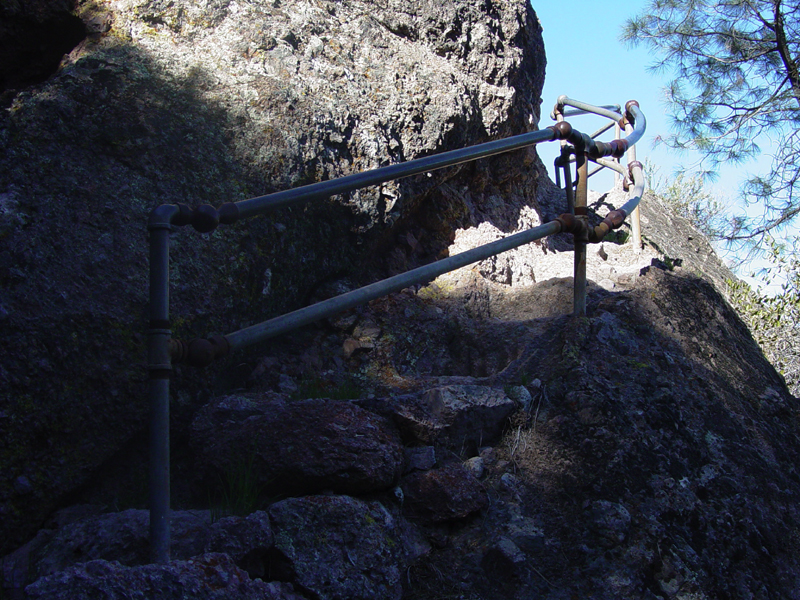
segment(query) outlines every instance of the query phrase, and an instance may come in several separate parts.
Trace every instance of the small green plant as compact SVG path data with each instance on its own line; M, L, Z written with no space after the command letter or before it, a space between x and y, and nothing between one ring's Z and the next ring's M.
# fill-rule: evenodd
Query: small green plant
M349 379L336 384L315 377L310 379L302 381L299 386L298 390L291 395L292 399L326 398L336 400L348 400L360 398L363 392L360 386L355 382Z
M738 280L728 282L728 294L731 302L747 325L754 338L760 346L765 356L784 377L789 388L796 395L800 394L800 336L798 332L800 325L800 255L796 249L800 238L794 240L793 244L782 244L771 238L767 238L768 257L773 265L763 273L762 279L768 285L779 286L779 291L773 295L752 288L746 283Z
M620 245L624 245L628 240L630 236L628 232L623 230L610 230L604 238L604 241L615 244Z
M227 516L246 516L260 509L263 504L263 495L266 485L259 482L254 466L255 453L251 453L250 457L236 463L223 475L219 478L220 486L213 499L210 494L209 500L212 522L216 522Z
M531 384L532 380L529 374L525 371L521 371L519 374L519 384L527 388L530 384Z

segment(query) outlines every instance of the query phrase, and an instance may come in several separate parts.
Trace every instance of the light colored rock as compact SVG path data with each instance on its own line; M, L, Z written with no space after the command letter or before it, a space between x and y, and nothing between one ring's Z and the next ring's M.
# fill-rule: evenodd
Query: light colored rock
M477 479L482 479L485 469L484 461L482 457L477 456L469 459L464 462L464 467Z
M404 435L421 443L443 445L456 450L466 449L472 452L498 438L508 418L518 406L501 389L471 385L453 385L430 389L418 394L403 396L393 399L393 417Z

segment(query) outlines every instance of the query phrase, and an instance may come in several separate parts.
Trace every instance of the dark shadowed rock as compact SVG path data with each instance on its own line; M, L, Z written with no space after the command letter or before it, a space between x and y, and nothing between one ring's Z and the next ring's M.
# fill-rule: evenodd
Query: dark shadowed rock
M149 511L132 509L116 513L103 514L67 523L56 531L44 530L30 543L3 559L4 585L10 593L39 578L57 573L77 564L95 560L114 561L126 566L144 565L150 562ZM245 569L251 576L263 577L267 551L272 547L273 539L268 514L258 511L245 517L231 516L212 523L209 511L172 511L171 516L171 559L184 560L206 553L225 553L240 567Z
M438 469L412 473L402 480L401 485L404 495L404 505L411 515L428 522L441 522L464 518L486 507L488 500L485 489L473 475L457 462Z
M37 577L53 574L75 564L98 559L116 561L128 566L146 564L149 560L149 511L131 509L122 512L105 514L68 524L58 530L50 542L41 552L36 561L35 570ZM208 514L194 514L180 511L171 514L171 525L174 531L172 546L172 553L175 558L186 559L203 553L209 525Z
M268 513L261 511L257 511L245 517L231 516L220 519L209 528L204 552L211 552L224 553L231 557L237 565L247 571L252 578L259 578L266 579L265 569L267 553L273 546L273 536Z
M299 589L304 590L320 600L399 600L402 594L401 578L407 564L427 551L427 546L409 526L393 516L379 502L367 502L344 496L312 496L281 501L269 508L275 534L275 546L280 556L276 560Z
M162 203L220 204L361 171L536 128L545 66L540 28L527 0L485 4L466 1L255 2L248 0L144 0L72 1L17 0L0 5L0 77L7 92L0 100L0 385L3 389L0 460L0 553L22 543L70 491L81 486L145 427L147 404L142 398L147 279L147 214ZM333 274L395 271L428 261L445 251L455 229L491 218L505 232L517 227L520 210L534 210L541 166L534 151L523 151L367 189L228 227L205 237L184 228L172 237L174 335L180 339L229 332L296 307ZM204 373L180 369L174 381L184 400L174 405L175 440L185 432L201 390L209 389L222 366ZM18 54L55 42L40 65L24 64Z
M404 448L405 463L404 474L418 470L428 470L434 467L436 463L436 456L435 447L431 446L424 446L420 447Z
M244 598L255 600L307 600L302 596L295 594L291 585L283 583L266 583L260 580L251 580L245 571L239 569L226 554L204 554L189 561L175 561L167 565L150 565L135 567L127 567L115 562L96 560L72 567L39 580L25 589L28 598L46 600L73 600L79 598L103 598L107 600L127 600L131 598L146 598L150 600L240 600Z
M603 500L597 500L588 508L589 527L597 533L601 545L607 547L613 547L623 543L628 533L631 522L630 514L624 505Z
M403 467L403 453L399 436L392 424L383 418L345 401L323 399L287 400L275 394L228 396L215 400L200 411L192 427L193 444L200 456L199 464L213 466L219 474L231 473L243 461L247 462L259 484L272 493L310 493L326 490L354 494L386 489L398 479Z
M416 443L441 445L453 450L474 453L478 447L492 444L498 439L510 416L519 406L500 389L480 386L459 386L453 385L426 390L420 393L391 399L391 410L393 419L398 426L404 439Z

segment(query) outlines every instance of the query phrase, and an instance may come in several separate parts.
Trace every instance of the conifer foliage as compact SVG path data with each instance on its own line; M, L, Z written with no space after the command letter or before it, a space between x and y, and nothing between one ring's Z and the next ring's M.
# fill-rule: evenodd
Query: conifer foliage
M765 140L772 142L765 150L774 157L769 172L750 179L742 186L742 195L747 202L757 202L764 208L762 216L756 219L738 218L727 236L731 239L758 238L795 220L800 213L800 0L653 0L642 14L627 21L621 39L634 45L643 44L652 48L660 58L651 68L674 75L666 90L676 132L662 140L673 148L698 150L704 157L702 167L710 175L722 163L738 163L762 153L758 143Z

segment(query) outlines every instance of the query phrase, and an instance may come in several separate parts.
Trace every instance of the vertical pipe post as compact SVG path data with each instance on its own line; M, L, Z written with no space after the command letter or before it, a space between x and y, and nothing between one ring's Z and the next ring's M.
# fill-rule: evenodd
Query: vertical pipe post
M170 543L170 453L169 430L169 379L172 371L169 344L171 333L169 329L169 240L171 215L161 207L152 213L148 227L150 231L150 270L148 352L150 416L149 496L151 561L158 564L169 563Z
M574 213L577 219L583 222L584 226L579 233L574 233L574 316L586 316L586 263L588 236L588 159L583 148L576 148L576 156L578 180L575 196Z
M637 254L641 252L642 246L641 224L639 207L637 206L631 214L631 224L634 250ZM629 164L636 161L636 149L634 144L627 149L627 156ZM633 127L627 123L625 128L628 135L633 132Z
M565 190L567 206L567 211L571 214L575 214L574 210L575 204L573 182L570 166L571 150L565 147L561 152L561 161L563 165L565 184Z
M621 129L619 123L615 121L615 140L619 140L621 136ZM620 185L620 174L614 170L614 185L617 189ZM619 164L619 158L614 159Z

